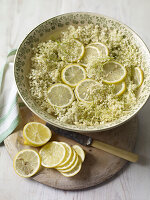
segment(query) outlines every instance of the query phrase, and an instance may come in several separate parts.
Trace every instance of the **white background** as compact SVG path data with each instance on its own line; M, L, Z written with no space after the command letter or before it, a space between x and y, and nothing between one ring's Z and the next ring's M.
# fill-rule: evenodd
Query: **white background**
M12 162L3 144L0 147L0 200L74 200L119 200L150 200L150 100L148 102L138 115L139 119L139 128L137 142L135 152L141 155L140 163L135 164L131 164L122 171L118 176L103 184L90 189L79 191L63 191L51 188L31 180L21 178L14 173ZM43 21L59 14L75 11L89 11L103 14L117 19L128 25L140 35L150 49L150 0L0 0L0 68L3 64L7 54L12 48L17 48L19 44L29 31Z

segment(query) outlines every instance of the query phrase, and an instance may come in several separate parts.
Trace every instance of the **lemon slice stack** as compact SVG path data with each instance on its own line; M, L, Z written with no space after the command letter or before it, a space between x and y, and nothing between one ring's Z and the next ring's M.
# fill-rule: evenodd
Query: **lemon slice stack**
M41 165L47 168L54 168L58 170L61 174L67 177L71 177L75 175L80 171L82 164L82 163L84 160L85 154L83 150L80 146L76 145L75 144L75 148L70 146L66 143L64 142L60 142L52 141L54 142L50 142L43 146L39 152L39 154L41 158Z
M42 166L46 167L47 168L53 168L57 166L64 161L64 160L66 156L66 150L64 146L60 143L55 141L51 142L50 142L43 146L39 152L40 158L41 156L41 162Z

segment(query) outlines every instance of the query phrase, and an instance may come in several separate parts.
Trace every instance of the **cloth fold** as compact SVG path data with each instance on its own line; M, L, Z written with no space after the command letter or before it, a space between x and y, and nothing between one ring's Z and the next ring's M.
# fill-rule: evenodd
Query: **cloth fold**
M6 64L2 67L0 69L0 143L10 134L12 133L19 123L19 109L17 101L18 96L17 89L14 77L14 62L13 64L15 54L17 50L15 49L8 54Z

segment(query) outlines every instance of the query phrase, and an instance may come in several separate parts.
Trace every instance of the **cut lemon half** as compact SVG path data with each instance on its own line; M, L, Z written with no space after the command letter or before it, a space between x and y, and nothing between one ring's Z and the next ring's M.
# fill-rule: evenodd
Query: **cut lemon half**
M102 43L98 42L94 43L92 43L87 46L93 46L98 48L100 52L100 55L101 57L108 56L109 53L108 48L107 46Z
M143 70L139 67L135 67L134 70L133 77L133 81L136 85L138 89L142 84L144 79L144 75Z
M103 82L107 84L116 84L124 80L127 74L127 72L124 66L123 66L119 63L114 61L110 61L103 65Z
M120 82L122 83L115 84L115 92L116 96L120 96L121 95L125 92L126 88L126 86L125 82Z
M86 66L86 64L87 64L98 57L100 57L101 53L98 48L94 46L89 46L89 45L85 47L85 51L81 61L82 64Z
M66 177L70 177L74 176L79 173L79 172L81 169L82 163L80 158L77 164L71 171L67 172L62 172L60 173Z
M52 168L57 166L63 162L64 162L64 161L66 154L66 150L64 146L59 142L58 142L52 141L54 142L50 142L43 146L39 152L39 153L41 157L41 162L42 166L46 167L47 168Z
M17 174L22 177L26 177L25 178L33 176L36 172L37 173L40 167L41 163L39 155L35 150L29 149L25 149L17 153L14 159L13 163L14 169Z
M66 151L66 155L64 161L65 162L63 162L59 165L57 166L61 168L62 167L67 163L68 163L68 162L72 156L72 149L68 144L64 142L59 142L65 147Z
M64 84L58 83L59 84L55 84L51 86L48 90L47 96L47 100L52 106L61 107L65 107L69 106L72 102L74 98L74 94L71 88L68 86Z
M67 169L71 167L75 161L77 156L77 154L73 149L72 152L72 156L71 157L65 165L61 166L60 165L55 168L58 170L63 170Z
M84 53L84 45L79 41L75 39L72 39L68 42L62 42L59 47L59 51L58 53L62 60L69 62L76 62L78 61L83 57Z
M62 70L61 77L63 81L63 82L72 87L74 87L82 80L86 78L86 73L85 69L81 66L77 64L71 64L67 66Z
M41 146L48 142L50 139L52 135L52 134L49 128L42 124L37 122L30 122L26 124L23 129L23 134L25 141L24 143L29 145L32 146L36 147Z
M73 145L72 147L80 157L82 161L83 162L85 158L85 153L83 149L78 145Z
M98 82L92 79L86 79L84 80L83 80L79 83L78 84L75 89L75 93L76 95L79 100L87 103L91 103L93 100L92 90L93 90L96 85L98 85Z
M58 170L61 172L67 172L71 171L75 168L78 163L79 159L79 158L78 154L73 164L68 168L63 170Z

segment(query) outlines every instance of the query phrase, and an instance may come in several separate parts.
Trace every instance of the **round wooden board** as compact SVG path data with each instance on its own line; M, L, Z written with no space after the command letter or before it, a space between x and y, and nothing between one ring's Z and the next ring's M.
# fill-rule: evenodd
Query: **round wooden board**
M92 147L86 147L82 146L86 153L86 158L82 166L81 170L76 176L69 178L62 176L57 170L53 169L48 169L41 167L40 171L36 175L31 178L34 180L52 187L61 189L66 190L74 190L86 188L99 184L107 180L121 170L125 165L127 161ZM87 134L93 138L124 149L130 151L132 151L135 145L136 140L137 128L137 118L133 118L125 124L112 130L104 132L98 133L93 133ZM23 127L27 122L34 121L38 121L44 123L44 122L31 112L28 108L24 106L20 110L21 117L22 119L20 124L17 128L13 134L6 138L4 142L7 150L13 160L16 153L22 149L31 148L31 147L23 145L23 141L22 132ZM75 144L75 142L66 138L60 136L54 133L51 140L64 141L71 145Z

